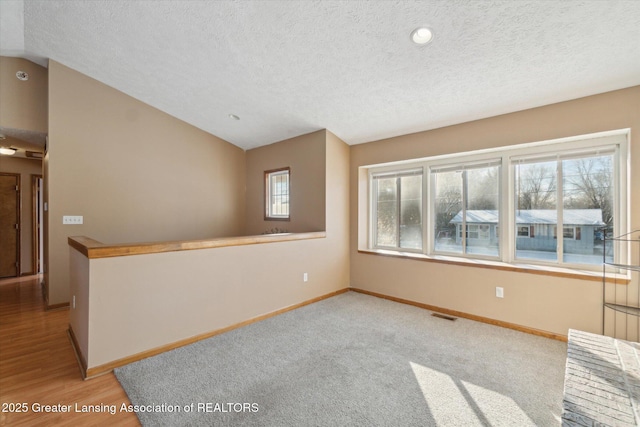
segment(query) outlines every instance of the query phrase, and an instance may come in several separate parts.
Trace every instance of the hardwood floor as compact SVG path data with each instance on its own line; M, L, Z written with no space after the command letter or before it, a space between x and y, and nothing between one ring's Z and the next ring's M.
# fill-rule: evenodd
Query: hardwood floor
M105 425L138 426L139 422L135 414L120 411L122 404L130 405L129 400L114 375L110 373L87 381L83 381L67 332L69 320L69 309L45 311L39 276L0 280L0 426L34 426L38 425L57 426L82 426ZM50 409L70 409L69 413L51 412L35 412L39 405L52 405ZM81 412L85 406L94 409L98 407L107 412ZM16 403L19 408L25 408L27 412L16 412ZM115 414L110 414L110 409L115 409Z

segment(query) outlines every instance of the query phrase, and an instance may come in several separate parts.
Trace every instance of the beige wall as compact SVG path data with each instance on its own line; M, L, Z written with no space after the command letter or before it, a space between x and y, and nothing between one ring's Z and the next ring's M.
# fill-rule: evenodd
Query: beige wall
M321 254L311 253L306 255L310 257L320 256L324 257L325 268L331 270L339 282L340 287L350 287L349 236L349 206L350 188L349 183L350 147L335 135L327 130L326 135L326 216L327 250Z
M0 126L10 128L40 132L47 132L47 69L25 59L18 58L0 57ZM21 81L16 78L16 71L26 71L29 75L29 80Z
M79 295L89 298L86 307L78 295L76 309L71 309L71 327L76 330L75 311L80 321L88 311L88 338L86 355L89 369L129 356L222 328L308 300L348 286L336 270L329 269L324 254L331 252L330 244L325 238L301 241L276 243L90 260L90 292ZM308 273L309 282L302 281L304 272ZM72 289L86 289L86 287L72 285ZM82 348L84 337L77 337Z
M247 151L246 181L247 185L246 200L246 233L250 235L263 233L276 228L290 232L320 231L325 229L325 163L326 131L323 130ZM290 221L268 221L264 220L265 210L265 190L264 171L290 167Z
M91 369L129 356L232 325L345 288L349 287L349 147L331 133L324 131L313 136L322 135L323 157L317 158L317 152L310 150L306 156L323 166L322 183L313 182L310 186L326 188L326 238L155 254L88 260L74 249L70 249L72 262L71 293L76 296L76 307L71 309L71 325ZM308 282L303 281L303 273L308 273Z
M87 361L86 358L88 354L89 332L90 325L89 318L89 302L90 290L88 285L90 282L90 260L82 254L71 247L68 248L70 265L70 292L71 296L70 300L69 324L71 325L74 336L79 346L78 349L82 358L82 363L86 365Z
M23 158L19 158L4 156L0 156L0 172L15 173L20 174L20 185L21 191L20 195L21 211L20 256L20 270L19 275L34 274L33 257L33 203L32 180L32 175L42 175L42 161Z
M359 220L358 207L366 208L363 198L367 193L358 188L358 167L366 165L533 142L631 127L630 183L640 183L640 86L627 89L429 131L387 139L351 147L351 220L350 224L351 246L351 286L410 300L566 335L569 327L599 333L602 325L601 286L599 282L560 278L407 260L358 253L358 236L367 230L363 218ZM640 229L640 192L632 184L631 189L630 220L632 229ZM495 288L498 284L504 287L505 299L495 298ZM637 275L632 286L637 286Z
M67 236L85 235L106 243L192 239L239 235L243 233L245 173L245 152L236 147L54 61L49 63L49 149L45 160L48 183L45 194L50 207L45 219L48 224L48 262L45 279L48 285L49 306L69 302L69 266ZM84 225L62 225L62 215L84 215Z

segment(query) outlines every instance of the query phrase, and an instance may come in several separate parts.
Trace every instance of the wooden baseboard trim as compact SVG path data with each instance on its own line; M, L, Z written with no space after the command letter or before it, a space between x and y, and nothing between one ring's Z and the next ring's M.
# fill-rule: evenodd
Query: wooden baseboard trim
M209 338L250 324L255 323L316 302L344 293L348 292L350 288L346 288L317 297L262 315L219 329L185 339L123 358L96 367L86 368L86 361L84 367L79 359L84 378L89 379L111 372L116 368L150 357Z
M70 324L68 330L68 335L70 339L75 356L80 368L81 373L83 380L87 379L86 375L87 371L87 364L86 359L82 353L76 337Z
M350 290L356 292L414 306L432 311L467 319L489 324L506 328L530 334L565 342L568 342L568 337L564 335L536 329L516 324L467 313L440 307L414 301L378 293L356 288L350 288Z

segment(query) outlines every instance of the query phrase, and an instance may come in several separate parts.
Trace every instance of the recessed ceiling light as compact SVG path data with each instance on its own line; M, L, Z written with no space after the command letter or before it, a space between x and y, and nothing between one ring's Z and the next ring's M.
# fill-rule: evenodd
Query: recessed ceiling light
M239 116L238 116L234 114L229 114L229 116L228 117L233 120L240 120Z
M433 37L433 31L426 27L420 27L416 29L411 33L411 38L414 43L422 45L426 44L432 41Z
M27 81L29 78L29 76L27 72L23 71L18 71L17 73L16 71L16 76L19 80L23 81Z

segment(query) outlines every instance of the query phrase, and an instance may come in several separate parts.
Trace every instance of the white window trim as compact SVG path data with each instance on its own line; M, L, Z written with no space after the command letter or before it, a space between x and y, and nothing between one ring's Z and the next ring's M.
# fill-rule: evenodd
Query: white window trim
M386 175L395 176L407 176L421 174L424 182L425 169L414 166L412 167L400 169L392 167L386 168L384 167L369 171L368 177L369 189L368 218L370 226L369 231L368 240L370 248L395 251L400 251L410 253L424 253L424 220L423 223L423 242L422 240L423 249L417 249L396 247L377 245L377 241L375 233L375 229L377 221L376 209L373 208L377 201L377 196L376 192L377 188L374 184L375 178ZM423 185L422 193L423 209L425 201L425 190ZM398 233L400 233L400 229L398 226ZM423 219L424 217L424 209L423 212Z
M372 178L374 174L399 172L423 168L423 251L415 251L429 257L451 256L466 259L497 261L516 265L530 264L553 269L564 267L573 270L581 270L592 271L601 269L601 265L573 264L561 262L547 262L530 259L515 259L515 247L517 236L515 225L514 159L522 157L549 156L550 151L569 156L578 153L595 149L614 149L614 176L616 180L614 199L614 235L619 235L630 230L628 209L630 205L629 144L630 128L598 133L475 151L449 154L425 158L365 166L360 167L368 172L369 197L367 218L369 222L367 250L382 249L373 247L374 237L374 223ZM498 158L501 162L500 185L500 217L497 225L500 229L498 257L486 257L475 254L458 254L435 252L434 247L434 237L433 229L435 217L433 198L435 193L431 170L494 161ZM615 249L618 260L628 259L628 249L621 244ZM407 249L400 249L396 252L413 252ZM563 239L558 239L561 245Z
M290 167L283 168L266 171L265 172L265 220L270 220L289 221L291 213L290 206L291 188ZM272 189L272 178L286 174L287 178L287 186L288 204L287 214L277 214L272 212L272 199L273 195L271 191Z

